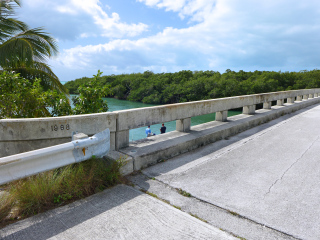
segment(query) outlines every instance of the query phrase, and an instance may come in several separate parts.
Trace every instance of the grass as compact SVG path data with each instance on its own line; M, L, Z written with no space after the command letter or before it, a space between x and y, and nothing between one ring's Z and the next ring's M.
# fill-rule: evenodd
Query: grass
M13 207L13 202L14 202L12 198L6 193L0 195L0 223L2 218L3 219L7 217L11 211Z
M239 216L237 217L241 216L237 213L233 211L227 210L229 213L235 216Z
M193 196L189 193L185 191L180 188L176 190L179 191L177 192L183 196L187 197L191 197Z
M174 207L179 210L182 210L181 207L175 205L171 205Z
M206 219L201 218L195 214L189 213L190 215L206 223L208 223L208 221L204 220Z
M158 199L160 198L155 194L148 191L144 192L151 196Z
M110 161L102 159L93 159L46 172L20 180L11 183L4 186L5 191L0 196L0 227L8 224L16 219L28 217L48 210L74 201L91 195L119 183L121 179L120 168L124 162L122 159L115 161Z

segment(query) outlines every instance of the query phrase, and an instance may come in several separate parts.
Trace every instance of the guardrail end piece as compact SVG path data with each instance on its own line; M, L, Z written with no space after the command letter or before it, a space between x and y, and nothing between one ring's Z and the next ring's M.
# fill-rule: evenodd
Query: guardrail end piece
M80 162L89 159L93 156L100 157L102 157L106 155L110 149L110 131L111 130L107 129L103 131L96 134L89 138L88 137L74 140L72 142L74 145L73 155L75 159L76 162ZM88 136L82 133L78 133L73 136L73 137L78 135L82 137Z
M77 133L73 135L72 136L72 141L80 139L88 138L88 135L87 135L83 133Z

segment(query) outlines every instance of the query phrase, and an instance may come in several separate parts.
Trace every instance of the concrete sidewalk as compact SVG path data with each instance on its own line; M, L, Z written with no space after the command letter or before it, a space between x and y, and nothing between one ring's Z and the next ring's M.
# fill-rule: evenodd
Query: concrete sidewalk
M133 188L125 185L118 185L118 186L80 201L71 204L30 218L11 225L5 228L0 230L0 239L5 240L11 239L16 240L68 239L138 239L235 239L234 237L179 210L170 205Z

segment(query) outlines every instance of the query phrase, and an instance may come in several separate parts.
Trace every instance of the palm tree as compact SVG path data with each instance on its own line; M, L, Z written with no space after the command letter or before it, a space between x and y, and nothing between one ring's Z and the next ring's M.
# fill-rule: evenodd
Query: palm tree
M55 56L58 52L58 48L55 39L45 32L43 28L38 28L30 29L24 22L20 21L13 17L15 14L14 8L20 5L20 0L0 0L0 69L8 71L14 71L19 73L23 77L32 80L36 78L40 78L44 87L55 89L59 92L67 93L68 91L60 82L57 76L52 71L50 67L46 62L48 58Z

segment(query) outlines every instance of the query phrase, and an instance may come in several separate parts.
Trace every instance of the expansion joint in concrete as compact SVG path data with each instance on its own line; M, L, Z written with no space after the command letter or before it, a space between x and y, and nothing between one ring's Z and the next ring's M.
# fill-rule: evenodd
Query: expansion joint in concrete
M303 240L287 233L266 225L253 220L245 216L220 206L207 201L192 195L191 196L187 198L192 198L207 205L209 205L213 207L221 210L229 214L238 218L243 219L251 223L262 227L267 228L270 230L286 236L290 238L290 239ZM134 184L132 183L136 189L137 189L154 197L176 208L178 207L174 205L169 201L154 194L138 184ZM141 175L145 176L148 179L152 180L157 181L163 185L164 185L164 187L169 189L178 193L178 189L173 187L166 183L158 179L149 176L141 171ZM236 234L227 230L224 229L222 230L234 236L238 236ZM213 225L205 219L204 219L207 224ZM186 212L192 216L193 216L191 212ZM179 209L179 210L185 212L180 208Z

